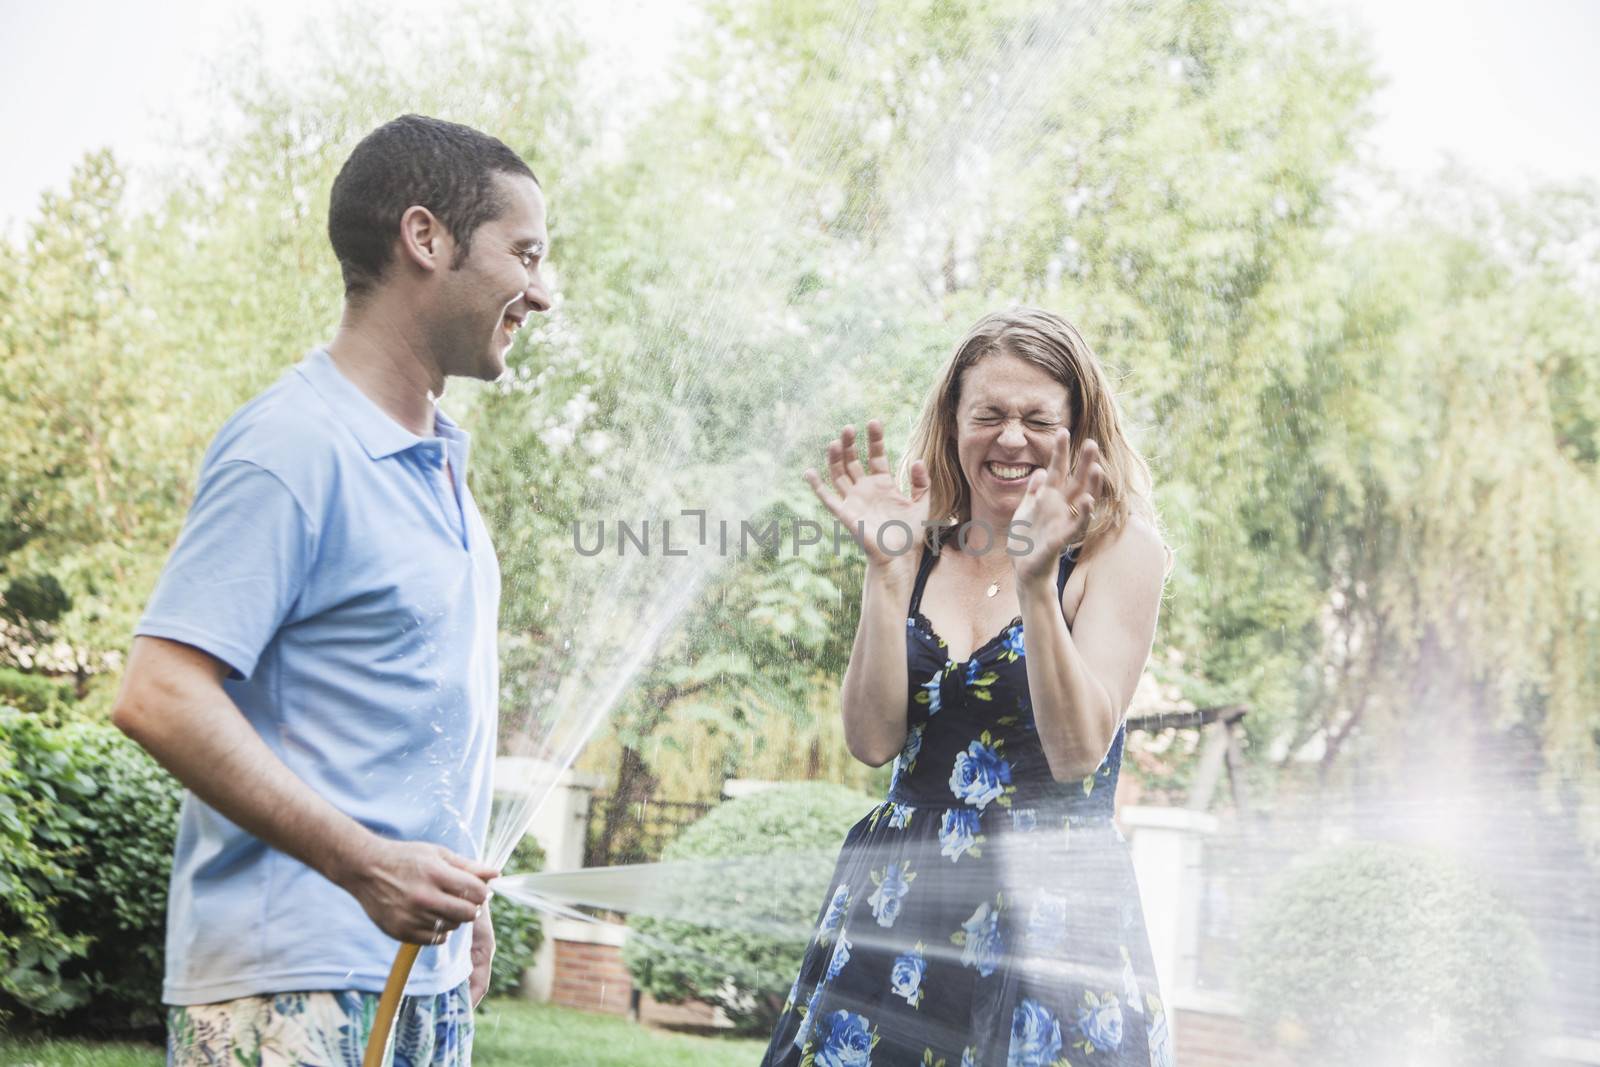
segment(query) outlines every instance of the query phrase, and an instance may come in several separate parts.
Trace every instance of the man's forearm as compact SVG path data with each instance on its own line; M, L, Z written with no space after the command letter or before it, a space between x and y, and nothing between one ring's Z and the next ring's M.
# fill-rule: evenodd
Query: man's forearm
M130 680L118 702L113 720L195 795L249 833L307 864L343 886L372 835L351 818L340 812L294 774L262 740L211 674L211 657L183 647L153 648L140 639L129 659L128 676Z

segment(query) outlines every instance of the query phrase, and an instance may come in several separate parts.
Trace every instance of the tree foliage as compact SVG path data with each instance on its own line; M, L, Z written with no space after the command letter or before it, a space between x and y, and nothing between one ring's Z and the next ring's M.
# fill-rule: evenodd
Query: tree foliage
M1125 413L1154 464L1165 531L1177 552L1152 671L1190 700L1249 702L1249 752L1262 776L1291 784L1308 756L1321 779L1398 777L1440 737L1480 737L1474 759L1528 758L1566 810L1600 810L1600 561L1591 536L1600 515L1600 384L1593 242L1600 206L1592 185L1500 196L1461 175L1441 175L1379 215L1358 212L1357 193L1385 180L1361 155L1374 77L1362 43L1279 0L1135 3L1110 12L1003 0L876 5L731 1L708 4L664 91L635 102L604 94L587 75L589 46L569 15L508 3L417 38L381 19L349 19L312 33L292 75L237 62L206 157L180 156L152 204L129 204L115 160L88 156L64 191L48 195L0 270L7 465L0 472L0 667L69 681L86 715L106 705L127 635L177 531L201 450L226 415L333 328L339 277L323 236L326 188L356 137L400 111L429 111L492 130L530 159L550 194L558 308L514 349L508 380L446 399L475 435L473 482L502 556L504 701L513 725L545 707L581 643L645 640L629 628L643 604L600 605L625 567L585 571L570 542L574 520L669 517L686 501L763 522L819 516L797 476L837 424L879 414L901 442L949 345L980 312L1021 299L1072 317L1119 376ZM644 768L683 794L714 795L727 775L814 773L869 784L837 759L828 705L853 633L860 561L815 548L730 561L705 575L588 759ZM415 45L434 59L412 67L385 58Z

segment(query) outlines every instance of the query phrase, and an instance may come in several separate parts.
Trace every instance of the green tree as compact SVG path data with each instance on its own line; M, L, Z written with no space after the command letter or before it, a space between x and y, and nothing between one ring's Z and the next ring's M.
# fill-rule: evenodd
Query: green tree
M712 796L725 776L754 770L847 775L823 722L853 632L859 561L818 549L673 571L661 561L585 560L571 549L574 520L671 518L681 506L721 507L733 521L820 517L798 477L832 428L879 414L899 442L953 339L981 312L1020 299L1065 311L1122 377L1126 412L1156 469L1159 501L1176 558L1154 668L1198 702L1248 701L1249 750L1263 779L1295 783L1296 755L1317 751L1320 781L1399 776L1407 758L1470 724L1478 759L1525 752L1571 809L1597 806L1596 503L1600 378L1596 373L1592 186L1498 198L1450 176L1371 223L1349 215L1351 182L1379 179L1359 158L1374 80L1363 45L1280 0L1153 1L1101 13L1015 2L936 0L876 7L753 0L711 4L666 93L626 112L585 78L585 50L568 14L508 2L425 33L355 16L308 31L294 75L269 72L246 49L230 67L206 157L180 156L152 208L127 204L115 161L91 155L0 266L8 466L0 472L0 666L68 681L90 715L108 701L118 656L180 524L201 452L223 418L334 328L340 282L324 237L326 189L356 137L402 110L430 111L493 130L530 158L550 193L559 307L513 349L513 375L490 388L453 388L445 404L475 432L473 484L502 554L505 740L550 730L563 677L600 691L633 650L658 641L591 758ZM433 63L390 64L394 48L426 48Z

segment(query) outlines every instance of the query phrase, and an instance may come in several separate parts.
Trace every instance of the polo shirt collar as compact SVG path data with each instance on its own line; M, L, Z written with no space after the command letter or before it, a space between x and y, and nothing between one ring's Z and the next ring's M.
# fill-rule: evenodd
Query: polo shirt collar
M339 371L326 349L320 347L312 350L296 369L319 396L329 403L372 459L380 459L415 447L429 440L413 434L391 417ZM459 465L464 467L469 437L435 406L435 431L459 458Z
M444 444L449 453L453 467L459 476L466 472L470 451L470 434L462 429L440 408L435 405L435 432Z

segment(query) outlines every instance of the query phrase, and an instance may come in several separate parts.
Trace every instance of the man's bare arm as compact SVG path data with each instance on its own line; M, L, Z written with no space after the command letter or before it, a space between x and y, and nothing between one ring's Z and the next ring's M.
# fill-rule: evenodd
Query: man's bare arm
M391 937L414 944L436 943L444 932L471 921L489 896L487 881L499 872L434 844L390 840L373 833L330 804L293 773L261 739L221 686L228 669L221 661L189 645L143 635L134 640L113 714L115 724L144 748L194 794L252 835L307 864L356 897L369 916Z

